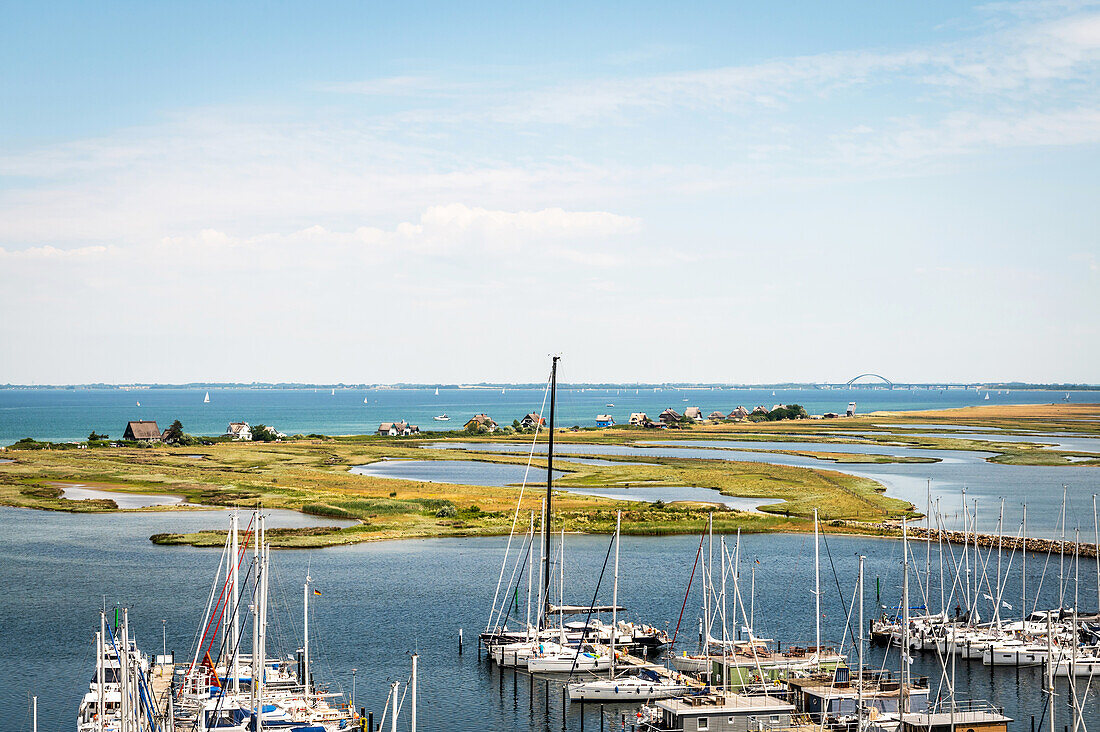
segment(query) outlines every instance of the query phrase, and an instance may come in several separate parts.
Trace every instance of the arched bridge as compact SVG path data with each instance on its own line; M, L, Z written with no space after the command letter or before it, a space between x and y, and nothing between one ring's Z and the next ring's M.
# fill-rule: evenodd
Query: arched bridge
M870 373L863 373L847 381L845 385L849 387L853 385L857 381L866 377L874 378L879 380L886 385L893 386L894 384L888 379L878 374Z

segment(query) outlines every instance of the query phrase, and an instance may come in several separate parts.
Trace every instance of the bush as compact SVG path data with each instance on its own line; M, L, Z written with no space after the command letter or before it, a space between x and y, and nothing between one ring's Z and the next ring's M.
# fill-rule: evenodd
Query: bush
M449 518L453 517L457 515L457 511L454 505L447 505L439 509L435 514L438 518Z

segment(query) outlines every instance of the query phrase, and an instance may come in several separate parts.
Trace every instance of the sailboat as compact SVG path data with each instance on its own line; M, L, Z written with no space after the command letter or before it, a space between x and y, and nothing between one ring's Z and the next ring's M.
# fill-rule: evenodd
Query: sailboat
M505 390L503 387L501 393L503 395L505 394Z
M990 397L988 392L986 392L984 398L984 400L989 400Z
M141 405L140 401L137 401L136 404L136 406L140 407Z
M363 403L366 404L368 404L368 398L366 397L364 397Z
M206 392L203 401L203 403L210 403L210 397L209 392Z
M610 661L608 678L577 682L568 685L568 694L571 701L640 701L673 697L689 693L691 688L675 678L667 680L648 669L642 669L639 674L616 678L616 633L612 632L610 639ZM619 549L621 534L621 511L618 511L616 521L614 577L612 607L612 629L617 628L619 558Z
M334 387L331 391L331 395L333 396L335 395L335 391Z
M435 396L439 396L439 391L438 386L435 390Z

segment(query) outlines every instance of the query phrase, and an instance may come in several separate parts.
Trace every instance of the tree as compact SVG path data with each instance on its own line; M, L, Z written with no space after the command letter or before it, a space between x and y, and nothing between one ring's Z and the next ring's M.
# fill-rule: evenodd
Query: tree
M177 419L164 431L163 438L164 441L170 443L178 443L184 436L183 428L181 422Z
M88 441L91 442L106 440L110 437L108 434L98 434L93 430L88 437Z

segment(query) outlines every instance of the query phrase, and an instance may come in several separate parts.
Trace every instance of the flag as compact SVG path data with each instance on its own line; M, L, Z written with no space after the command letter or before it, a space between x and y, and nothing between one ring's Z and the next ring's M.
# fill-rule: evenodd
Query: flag
M1002 600L1002 605L1008 609L1011 610L1013 609L1012 605Z
M313 593L314 593L315 596L321 596L322 592L318 589L314 589Z

